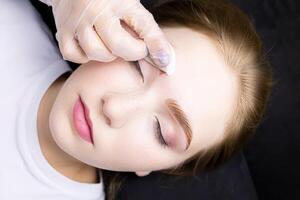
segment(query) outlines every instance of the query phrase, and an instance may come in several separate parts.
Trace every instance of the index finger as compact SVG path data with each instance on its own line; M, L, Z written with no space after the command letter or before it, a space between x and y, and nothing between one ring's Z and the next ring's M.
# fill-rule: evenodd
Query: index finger
M128 10L123 14L122 20L124 20L128 26L130 26L139 36L139 37L143 39L148 49L151 58L158 67L162 68L167 66L170 62L171 50L168 42L164 34L156 22L152 14L146 9L143 6L140 2L136 2L135 8L126 9Z

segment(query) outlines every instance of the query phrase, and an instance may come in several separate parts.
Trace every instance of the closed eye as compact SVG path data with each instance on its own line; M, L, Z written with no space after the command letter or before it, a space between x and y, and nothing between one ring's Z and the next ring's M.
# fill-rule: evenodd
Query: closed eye
M144 83L144 76L141 70L141 68L139 62L140 61L133 61L134 66L137 71L142 78L142 79Z
M162 132L161 128L160 123L157 117L155 116L156 121L155 123L154 130L155 128L154 132L155 130L155 135L159 143L162 147L167 147L168 145L164 138L162 134Z

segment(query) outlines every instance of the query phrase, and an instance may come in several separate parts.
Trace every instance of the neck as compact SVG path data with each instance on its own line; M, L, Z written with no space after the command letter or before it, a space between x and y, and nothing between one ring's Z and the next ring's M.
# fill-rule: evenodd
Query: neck
M97 183L101 181L98 175L98 169L94 167L88 165L82 162L71 156L65 152L57 145L52 137L49 126L49 116L50 112L58 93L66 80L69 77L70 73L65 73L53 82L51 86L47 90L42 99L39 106L38 113L37 126L38 132L38 136L41 149L44 156L50 165L59 172L65 176L71 179L79 182L88 183Z

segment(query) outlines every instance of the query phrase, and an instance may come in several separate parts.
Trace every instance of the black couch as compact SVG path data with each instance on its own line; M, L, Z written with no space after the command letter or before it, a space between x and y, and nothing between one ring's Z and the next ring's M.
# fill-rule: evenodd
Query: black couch
M123 185L117 199L128 200L139 200L166 199L179 200L183 199L190 200L196 199L207 200L253 200L257 199L276 200L289 200L300 199L300 171L300 161L300 129L298 125L300 121L300 66L299 62L300 54L300 1L296 0L232 0L250 16L263 40L265 49L274 71L275 84L266 114L254 137L248 143L243 152L239 152L229 161L220 167L192 178L177 179L158 173L154 173L142 178L130 174ZM37 9L54 34L55 27L50 8L35 0L31 0L33 4ZM146 7L151 4L151 0L141 0ZM77 66L76 64L69 62L70 66Z

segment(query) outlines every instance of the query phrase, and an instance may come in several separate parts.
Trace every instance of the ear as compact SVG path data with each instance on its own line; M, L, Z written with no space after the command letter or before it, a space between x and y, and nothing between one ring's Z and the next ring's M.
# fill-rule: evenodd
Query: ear
M137 176L141 176L140 177L149 175L151 172L152 171L137 171L135 172Z

